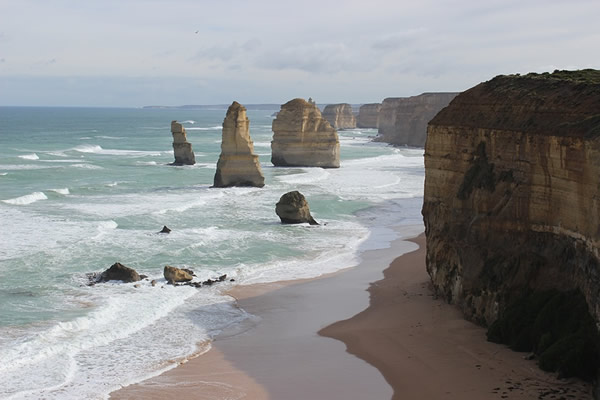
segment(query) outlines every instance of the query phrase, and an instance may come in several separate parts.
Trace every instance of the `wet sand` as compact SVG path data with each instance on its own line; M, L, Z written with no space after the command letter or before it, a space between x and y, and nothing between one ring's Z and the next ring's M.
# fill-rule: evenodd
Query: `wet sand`
M241 326L223 333L215 339L210 351L161 375L112 393L112 399L269 399L280 400L391 399L528 399L591 398L591 388L578 381L560 381L538 369L534 361L525 360L522 354L486 341L484 329L464 320L454 307L434 298L425 269L424 235L411 242L396 240L390 249L366 251L359 266L316 280L236 287L231 294L236 304L254 316ZM413 251L394 259L397 254Z

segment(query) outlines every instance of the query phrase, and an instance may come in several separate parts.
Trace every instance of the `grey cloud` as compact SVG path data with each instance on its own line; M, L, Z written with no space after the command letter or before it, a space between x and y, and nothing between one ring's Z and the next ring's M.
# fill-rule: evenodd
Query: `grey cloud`
M318 43L320 44L303 45L272 50L264 54L258 62L258 66L266 69L287 70L299 70L314 73L336 73L344 71L361 71L368 70L370 64L369 59L359 58L355 50L342 43Z
M374 41L371 47L376 50L381 50L385 51L398 49L406 47L412 44L428 31L423 28L418 28L396 33L382 37Z
M263 44L257 39L251 39L241 44L235 43L236 42L226 45L216 45L200 49L194 56L188 60L194 62L209 61L219 61L228 62L235 59L241 54L246 55L250 52L256 51Z

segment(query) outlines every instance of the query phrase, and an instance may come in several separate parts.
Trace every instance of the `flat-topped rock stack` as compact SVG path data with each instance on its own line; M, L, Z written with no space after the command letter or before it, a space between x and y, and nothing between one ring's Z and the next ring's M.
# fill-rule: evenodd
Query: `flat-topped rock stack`
M356 128L356 118L353 113L351 105L347 103L343 103L339 104L330 104L325 107L322 114L325 119L336 129L351 129Z
M380 103L370 103L368 104L363 104L359 109L359 113L356 119L356 124L358 128L379 128L379 114L382 104Z
M173 138L173 145L175 160L171 165L195 165L195 156L192 149L192 145L187 140L185 129L182 124L172 120L171 125L171 130Z
M214 187L249 186L260 187L264 187L264 179L258 158L254 153L253 143L250 137L249 128L249 120L246 113L246 108L237 102L235 100L228 109L226 116L223 122L221 152L217 165L217 169L214 178Z
M378 124L378 136L377 141L381 141L395 145L405 145L417 147L424 147L427 135L427 125L432 118L441 110L448 105L453 98L456 97L457 93L424 93L418 96L395 98L385 98L379 113Z
M323 116L317 106L302 99L298 98L288 102L281 106L281 110L272 124L272 129L274 133L271 145L272 153L271 162L276 166L295 166L310 167L339 168L340 164L339 158L340 150L339 140L337 132Z

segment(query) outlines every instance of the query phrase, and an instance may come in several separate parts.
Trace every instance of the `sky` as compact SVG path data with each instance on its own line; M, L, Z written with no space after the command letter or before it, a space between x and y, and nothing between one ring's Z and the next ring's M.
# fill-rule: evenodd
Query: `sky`
M280 104L297 97L312 98L319 103L363 103L380 102L387 97L401 97L439 91L462 91L501 74L553 71L559 69L600 68L600 0L519 0L436 0L337 0L210 0L0 0L0 106L85 106L136 107L148 105L228 104L235 100L243 104L270 103Z

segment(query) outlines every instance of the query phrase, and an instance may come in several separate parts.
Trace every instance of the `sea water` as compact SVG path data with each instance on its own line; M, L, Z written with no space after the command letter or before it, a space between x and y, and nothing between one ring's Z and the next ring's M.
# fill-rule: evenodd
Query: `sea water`
M222 121L227 110L44 108L0 107L0 389L0 398L29 399L59 399L106 398L112 390L157 374L209 348L211 338L224 329L252 317L238 307L223 292L232 285L313 277L356 265L363 250L387 246L397 237L396 226L422 226L420 213L424 176L423 149L396 148L372 141L376 130L358 129L340 131L341 169L275 168L270 162L272 110L248 111L255 151L259 156L266 183L264 188L211 188L220 151ZM318 225L281 225L273 209L280 196L293 189L305 194ZM168 286L161 274L165 265L193 269L199 281L227 274L227 283L203 288ZM112 282L88 286L87 274L102 271L118 261L149 277L138 285ZM174 166L170 120L182 121L196 156L195 166ZM164 224L173 230L170 234L157 234Z

